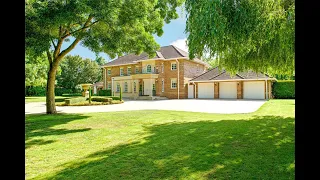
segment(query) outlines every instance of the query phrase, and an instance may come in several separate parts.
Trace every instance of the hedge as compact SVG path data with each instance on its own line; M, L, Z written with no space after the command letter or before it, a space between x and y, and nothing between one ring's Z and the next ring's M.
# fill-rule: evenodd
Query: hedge
M112 98L112 100L120 100L120 97L118 96L105 96L101 98ZM92 98L99 98L99 96L95 96Z
M25 87L25 96L46 96L46 87L36 86L29 86ZM58 96L62 96L64 94L74 94L72 90L71 89L61 88L55 88L55 95ZM80 95L81 97L81 94Z
M85 97L77 97L75 98L65 99L65 104L68 105L81 102L86 101L87 98Z
M70 89L62 88L55 88L55 95L58 96L62 96L62 94L71 94L74 92Z
M99 90L98 92L98 96L111 96L111 89L108 89L104 90Z
M101 102L111 102L112 100L112 98L102 97L92 97L91 99L92 101Z
M35 86L28 86L26 87L25 88L25 96L46 96L46 89L45 87Z
M276 82L275 81L272 87L272 93L275 99L295 99L295 80L280 80Z

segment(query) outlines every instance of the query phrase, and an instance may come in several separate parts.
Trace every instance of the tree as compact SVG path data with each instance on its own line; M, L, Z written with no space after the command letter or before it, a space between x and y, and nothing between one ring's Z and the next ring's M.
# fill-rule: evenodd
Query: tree
M294 46L295 42L295 4L294 0L262 0L258 1L254 0L215 0L211 1L205 0L186 0L187 21L186 28L189 51L190 58L207 54L211 57L217 56L217 61L219 65L232 72L250 70L259 71L271 74L287 74L292 75L295 67L295 50Z
M46 93L46 110L47 114L56 113L56 109L54 97L54 89L57 70L62 59L79 43L96 53L103 52L107 53L111 57L120 56L124 53L137 53L146 52L151 56L155 56L155 51L161 47L155 42L153 34L162 35L163 31L162 29L164 22L169 23L171 19L177 19L176 7L182 4L185 0L163 0L159 1L153 0L114 0L112 1L98 0L91 1L87 0L72 0L68 1L64 0L30 0L26 1L25 12L25 25L26 29L25 44L26 51L34 56L38 56L44 52L46 52L49 65ZM70 36L76 39L65 49L61 48L63 43L69 40Z
M74 93L76 90L76 86L83 83L93 83L97 82L99 74L100 68L98 64L96 62L89 59L83 59L79 56L77 55L75 56L67 55L64 59L60 65L61 69L61 75L57 76L57 81L58 86L63 87L67 89L71 89Z
M99 66L103 66L106 62L104 58L100 56L96 55L96 57L95 61ZM103 80L103 69L101 67L99 74L97 82L98 81L99 82Z
M25 57L25 86L40 86L44 87L46 84L48 67L48 63L49 62L42 60L46 58L45 55L40 56L36 58L33 58L27 55Z

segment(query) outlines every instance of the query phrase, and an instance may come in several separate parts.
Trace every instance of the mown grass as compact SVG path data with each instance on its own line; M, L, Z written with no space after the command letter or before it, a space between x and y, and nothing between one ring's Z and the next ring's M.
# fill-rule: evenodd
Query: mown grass
M26 115L26 137L25 141L26 155L26 179L278 179L294 179L295 165L294 135L295 117L295 100L269 100L258 111L248 114L216 114L170 111L157 111L153 110L117 112L76 114L38 115Z

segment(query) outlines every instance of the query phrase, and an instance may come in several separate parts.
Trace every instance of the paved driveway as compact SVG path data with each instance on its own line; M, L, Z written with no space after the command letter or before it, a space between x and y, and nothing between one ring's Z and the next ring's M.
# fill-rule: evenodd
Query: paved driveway
M211 100L201 99L182 99L180 100L156 100L152 101L134 100L127 100L122 104L107 105L91 106L56 106L57 111L63 113L78 113L101 112L123 111L138 110L165 110L188 111L196 112L215 113L224 113L228 114L237 113L248 113L253 112L260 108L266 101L264 100L217 100L209 99ZM46 111L45 103L25 103L25 114L45 113Z

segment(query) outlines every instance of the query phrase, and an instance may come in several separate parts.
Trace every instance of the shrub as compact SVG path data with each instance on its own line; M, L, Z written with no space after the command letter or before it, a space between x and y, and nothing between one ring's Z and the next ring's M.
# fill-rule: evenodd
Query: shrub
M274 83L272 87L272 93L275 99L294 99L295 97L295 81L293 80L283 80L275 82Z
M64 94L71 94L74 92L70 89L62 88L57 87L56 89L55 87L55 95L58 96L62 96Z
M111 89L108 89L104 90L99 90L98 92L98 96L111 96Z
M70 94L62 94L63 97L69 97L78 96L82 96L81 93L72 93Z
M92 101L101 102L111 102L112 100L112 98L104 97L92 97L91 99Z
M27 86L25 89L25 96L46 96L46 87L36 86Z
M121 100L113 100L112 99L111 104L120 104L124 102L123 100L119 101Z
M120 97L118 96L107 96L113 99L111 100L120 100Z
M65 99L65 104L68 105L80 102L86 101L86 98L84 97L77 97L75 98Z
M100 98L98 97L107 98L112 98L112 100L120 100L120 97L118 96L94 96L94 98Z

